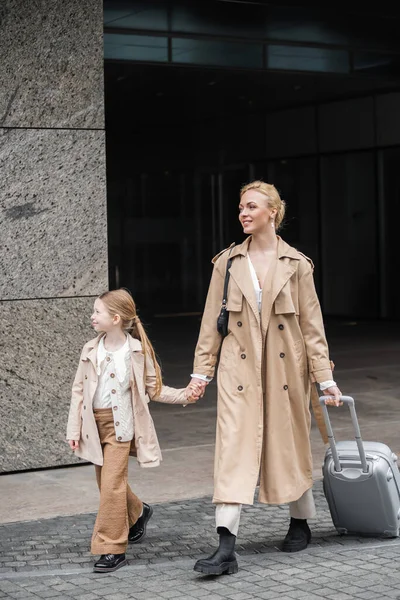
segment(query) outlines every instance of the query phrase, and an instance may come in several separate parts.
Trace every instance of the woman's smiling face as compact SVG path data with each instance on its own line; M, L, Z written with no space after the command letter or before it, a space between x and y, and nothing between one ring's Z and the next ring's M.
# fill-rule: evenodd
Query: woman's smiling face
M250 189L242 195L239 206L239 220L242 225L244 233L250 235L265 232L268 226L276 213L276 209L270 209L268 205L268 199L266 195L254 189Z

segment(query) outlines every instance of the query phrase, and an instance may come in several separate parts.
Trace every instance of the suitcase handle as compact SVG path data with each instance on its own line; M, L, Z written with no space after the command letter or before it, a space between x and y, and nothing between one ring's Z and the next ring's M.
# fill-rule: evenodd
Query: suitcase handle
M368 473L368 467L364 448L362 440L357 416L355 408L355 402L353 398L349 396L341 396L340 398L341 402L348 405L350 412L355 435L355 439L359 452L362 468L364 473ZM325 402L330 396L321 396L319 399L322 409L325 423L327 428L328 438L334 463L335 471L340 472L342 471L342 467L340 463L340 459L337 451L336 444L328 412L328 408Z

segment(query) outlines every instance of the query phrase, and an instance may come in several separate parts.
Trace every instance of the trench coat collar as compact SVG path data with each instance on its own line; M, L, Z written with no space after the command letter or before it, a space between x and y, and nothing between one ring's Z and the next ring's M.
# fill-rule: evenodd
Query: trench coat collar
M267 273L266 279L263 283L262 298L261 319L259 313L253 284L249 268L246 260L246 269L239 264L243 261L233 261L229 270L232 277L238 285L251 308L258 322L263 324L263 330L267 329L272 308L276 298L286 283L297 269L301 256L299 252L288 244L279 236L277 236L278 241L277 254L277 260L275 264ZM242 256L247 259L248 251L252 236L248 236L243 243L233 247L229 257Z
M97 351L100 340L104 337L105 333L101 333L95 338L89 341L84 347L82 353L82 360L90 360L96 370L97 355ZM142 350L142 345L140 341L128 334L129 345L131 352L137 352Z
M294 248L288 244L277 234L278 243L277 254L277 258L279 259L287 257L287 258L291 258L296 260L300 260L301 256L299 252ZM238 255L247 256L248 250L252 237L253 236L248 236L242 243L237 245L233 247L229 258L233 258Z

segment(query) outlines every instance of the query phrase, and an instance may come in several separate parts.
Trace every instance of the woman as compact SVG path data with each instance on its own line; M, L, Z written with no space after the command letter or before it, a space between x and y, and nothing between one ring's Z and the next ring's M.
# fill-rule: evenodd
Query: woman
M316 516L312 492L312 460L310 444L310 404L311 382L317 382L324 394L334 397L326 402L338 406L341 393L333 379L320 307L314 286L312 261L283 241L276 233L284 217L285 205L274 186L256 180L243 187L240 194L239 219L247 238L243 243L222 252L213 259L214 266L195 354L193 380L204 388L213 376L219 352L218 387L218 404L213 501L216 505L216 524L220 542L217 551L210 557L197 561L194 570L209 574L235 573L238 569L234 551L242 504L253 504L254 492L259 478L259 501L268 504L290 504L290 527L283 543L283 551L292 552L306 548L312 536L306 519ZM227 300L229 315L228 334L223 340L217 331L216 322L220 311L228 259L232 259Z

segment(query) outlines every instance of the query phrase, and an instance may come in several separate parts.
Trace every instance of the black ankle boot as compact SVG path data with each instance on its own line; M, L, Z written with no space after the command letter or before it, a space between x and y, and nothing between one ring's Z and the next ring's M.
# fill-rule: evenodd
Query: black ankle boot
M210 557L198 560L194 566L194 570L209 575L220 575L225 573L229 574L238 573L238 565L234 549L235 548L236 536L230 533L229 530L224 527L219 527L217 531L219 535L219 547Z
M311 532L306 519L301 519L291 518L288 532L284 540L282 548L282 552L296 552L305 549L308 545L311 539Z

